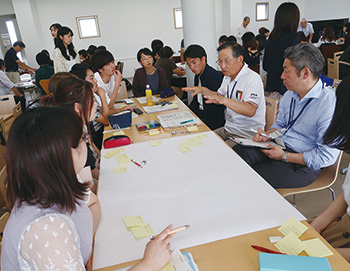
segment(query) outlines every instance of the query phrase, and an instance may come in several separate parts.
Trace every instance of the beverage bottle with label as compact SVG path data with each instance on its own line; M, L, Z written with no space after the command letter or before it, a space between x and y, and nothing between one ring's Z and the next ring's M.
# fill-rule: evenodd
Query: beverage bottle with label
M152 90L151 90L149 85L146 85L146 93L147 105L149 106L153 105L152 92Z

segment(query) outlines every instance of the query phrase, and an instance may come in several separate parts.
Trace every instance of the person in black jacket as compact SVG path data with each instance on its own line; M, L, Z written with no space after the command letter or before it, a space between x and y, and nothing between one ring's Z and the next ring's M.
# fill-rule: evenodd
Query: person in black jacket
M194 83L195 86L202 86L207 88L213 91L217 91L221 85L222 81L222 77L219 72L207 64L207 55L203 47L199 45L191 45L185 50L184 57L186 62L191 71L195 74ZM211 104L205 104L205 98L201 95L203 94L199 94L194 97L189 107L210 129L214 130L218 128L223 126L225 122L224 114L225 106L221 105Z

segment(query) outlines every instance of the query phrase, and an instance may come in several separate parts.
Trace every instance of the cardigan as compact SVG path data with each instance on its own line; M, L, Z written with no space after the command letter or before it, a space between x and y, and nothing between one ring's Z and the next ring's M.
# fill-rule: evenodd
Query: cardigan
M69 72L69 69L67 61L62 54L59 48L55 48L52 55L54 64L54 69L55 73L60 72ZM75 47L74 50L77 54L76 55L75 59L75 63L80 63L80 60L79 55L76 51Z
M147 80L146 71L144 67L138 68L135 72L133 79L133 88L132 86L134 96L137 97L145 96L145 92L147 83ZM165 73L163 69L158 67L157 70L158 70L159 82L159 87L158 91L152 90L153 94L157 94L161 93L164 89L168 88L169 86Z

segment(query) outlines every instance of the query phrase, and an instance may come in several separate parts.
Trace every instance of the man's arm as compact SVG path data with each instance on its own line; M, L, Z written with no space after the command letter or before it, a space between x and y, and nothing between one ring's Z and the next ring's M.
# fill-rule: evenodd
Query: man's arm
M196 95L201 93L202 95L207 96L218 95L218 93L210 90L208 88L204 87L186 87L181 89L184 90L182 91L189 92L193 91L192 95L191 95L192 97Z
M312 39L314 34L312 32L309 36L309 42L312 42Z
M17 64L18 62L19 68L21 68L23 70L30 70L34 72L37 70L34 68L32 68L28 66L24 63L19 60L16 60Z
M19 97L23 97L23 93L22 95L15 86L11 89L15 94L15 95Z
M112 109L116 100L117 96L121 81L123 77L120 71L119 70L115 70L114 72L114 76L115 84L114 89L111 95L110 94L110 99L109 108Z

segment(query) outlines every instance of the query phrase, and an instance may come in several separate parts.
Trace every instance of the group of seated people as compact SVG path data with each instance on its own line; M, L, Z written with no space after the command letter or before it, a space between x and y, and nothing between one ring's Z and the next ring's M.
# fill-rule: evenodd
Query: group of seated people
M49 94L41 98L42 107L26 111L14 121L8 138L7 155L7 168L8 198L13 210L5 230L2 248L2 267L7 270L54 268L63 266L69 262L83 270L89 267L92 248L92 237L96 230L100 216L100 208L94 180L99 178L99 161L104 126L108 124L108 115L133 108L128 106L118 109L113 109L123 75L116 69L114 56L104 48L90 48L85 52L77 53L72 43L73 32L67 27L57 26L55 41L56 48L53 55L53 69L47 52L41 52L36 56L40 69L36 70L39 79L54 72L49 84ZM259 44L253 33L247 32L242 37L243 47L235 42L223 41L218 48L218 64L224 76L208 64L206 51L202 46L195 44L189 45L184 52L184 59L189 69L195 74L194 87L184 87L183 91L192 93L193 99L189 107L203 122L219 136L267 182L274 188L303 187L315 181L322 169L335 163L341 150L350 150L350 136L346 121L350 114L346 108L349 98L350 77L345 78L339 86L336 93L323 85L320 79L325 63L320 50L310 43L299 43L285 49L281 78L287 90L282 97L276 121L268 131L264 131L266 108L263 84L259 74L249 68L247 61L259 51ZM151 49L143 48L138 51L137 60L142 67L136 70L133 81L134 97L145 96L146 85L150 85L154 95L173 85L172 73L182 76L186 73L172 62L173 49L159 44ZM158 270L167 263L171 256L170 241L173 235L168 235L171 225L146 245L144 258L130 270ZM346 212L350 203L350 174L344 184L344 194L338 197L327 210L310 224L320 232ZM261 150L237 145L234 138L253 138L256 142L264 142L274 139L275 143L268 145L269 149ZM350 261L350 249L339 249L341 254ZM260 34L264 36L270 32L264 30Z

